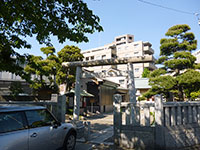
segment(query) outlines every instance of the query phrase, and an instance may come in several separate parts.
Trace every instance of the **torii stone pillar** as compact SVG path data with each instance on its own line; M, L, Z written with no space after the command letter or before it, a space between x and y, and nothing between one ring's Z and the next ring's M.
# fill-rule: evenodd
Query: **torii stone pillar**
M76 78L75 89L74 104L73 119L75 120L79 120L80 105L80 96L81 88L80 90L81 85L80 81L81 82L82 71L82 67L78 66L76 68Z
M140 115L139 111L141 110L138 110L136 104L137 106L136 99L136 92L135 85L134 74L134 70L133 63L129 63L127 64L128 76L128 80L129 96L129 100L131 103L131 124L133 124L135 126L139 125L140 121Z
M128 63L127 65L128 75L128 81L129 95L130 102L136 103L136 95L135 92L136 94L135 85L134 76L134 72L133 68L134 68L132 63Z

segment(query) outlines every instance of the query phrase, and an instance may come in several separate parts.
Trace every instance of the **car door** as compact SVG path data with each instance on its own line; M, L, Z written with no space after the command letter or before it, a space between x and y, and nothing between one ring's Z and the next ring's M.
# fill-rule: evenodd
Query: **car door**
M29 127L29 150L55 150L59 148L61 146L59 142L59 135L57 131L59 130L59 127L54 127L53 124L55 124L56 120L53 117L47 110L43 109L41 110L30 110L25 112L27 119Z
M26 124L25 116L23 112L1 112L0 115L0 150L17 150L15 149L24 150L28 150L28 130Z

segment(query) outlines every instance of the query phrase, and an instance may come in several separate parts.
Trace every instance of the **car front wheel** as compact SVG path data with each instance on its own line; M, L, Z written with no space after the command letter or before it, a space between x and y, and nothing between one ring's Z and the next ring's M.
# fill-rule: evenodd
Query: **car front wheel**
M72 132L68 135L67 136L65 140L64 146L65 150L74 150L76 142L76 136L74 132Z

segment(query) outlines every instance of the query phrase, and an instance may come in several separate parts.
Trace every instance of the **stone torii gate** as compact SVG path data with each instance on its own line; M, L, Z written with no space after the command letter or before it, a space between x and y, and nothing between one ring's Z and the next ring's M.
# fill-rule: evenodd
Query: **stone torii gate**
M135 92L136 94L134 78L133 64L136 63L144 63L151 62L154 60L153 56L149 56L151 55L147 56L139 56L123 58L113 59L108 59L89 61L82 61L70 62L66 62L62 63L62 66L67 67L76 67L76 78L75 91L74 106L73 119L75 120L79 120L80 104L80 84L82 73L82 67L88 67L97 66L110 65L127 64L128 76L129 92L130 102L136 103L136 97ZM135 113L131 113L132 119L134 114ZM130 111L133 112L133 110Z

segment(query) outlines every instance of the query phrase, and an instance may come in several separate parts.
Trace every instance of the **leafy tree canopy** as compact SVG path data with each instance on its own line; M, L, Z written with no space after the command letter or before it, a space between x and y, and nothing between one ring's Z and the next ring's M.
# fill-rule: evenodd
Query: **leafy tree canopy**
M145 78L149 77L150 73L149 69L148 68L144 68L144 70L142 74L142 77Z
M195 64L196 57L191 54L191 51L196 49L197 47L197 40L195 40L195 35L191 32L189 32L190 28L188 25L182 24L184 25L176 25L168 29L168 30L165 35L169 37L170 38L164 38L160 40L160 57L157 61L156 63L162 65L162 68L156 70L151 73L149 82L152 87L145 95L149 97L155 94L159 94L163 93L167 98L171 95L169 94L173 92L174 96L177 96L179 100L183 100L184 96L183 97L184 93L187 97L190 97L192 92L197 91L197 89L200 89L200 86L195 84L196 88L194 88L194 81L198 83L197 81L200 79L200 77L196 71L192 70L192 69L200 67L199 66ZM197 75L194 79L193 75Z
M196 71L192 69L187 70L184 74L183 74L177 77L178 79L179 84L183 87L184 91L184 92L186 95L188 97L197 98L193 96L192 93L195 94L193 93L198 93L200 90L200 72Z
M81 51L78 47L74 46L67 46L69 45L66 46L58 52L58 57L60 60L60 62L69 62L78 61L82 61L84 57L81 53ZM75 81L75 74L76 72L75 67L67 68L63 68L61 67L57 73L57 80L58 84L61 84L66 83L67 85L67 89L69 89Z
M75 81L75 68L63 68L61 64L66 61L70 62L75 61L81 61L83 58L83 54L82 56L81 51L78 47L72 46L65 46L62 50L58 52L58 56L55 55L55 48L51 47L44 47L40 49L45 55L46 53L46 57L45 59L40 56L34 56L32 55L28 56L28 62L25 68L25 72L29 74L30 77L36 76L33 78L29 78L28 82L29 82L31 87L36 91L34 92L38 92L42 90L50 90L53 92L58 92L58 85L63 84L63 83L67 84L67 88L70 88L71 86Z
M27 60L28 62L24 70L25 70L26 74L27 72L31 78L28 80L27 80L30 84L31 88L33 88L36 92L41 90L42 89L50 89L54 92L58 92L58 88L56 84L55 83L54 78L56 74L56 70L58 70L59 69L61 64L60 64L59 60L55 54L54 56L55 49L52 47L44 47L46 48L41 48L41 51L48 56L44 59L40 56L29 55Z
M93 13L82 0L54 0L50 1L34 0L19 1L11 0L1 0L0 3L0 53L0 71L9 71L17 74L22 75L23 67L19 66L25 62L25 57L18 54L15 49L27 48L31 48L31 44L27 42L26 37L31 37L35 35L38 42L41 44L51 45L50 35L56 36L61 44L67 39L76 42L87 42L88 40L85 34L89 33L91 34L97 31L102 31L103 29L99 24L100 20L98 16L94 15Z

